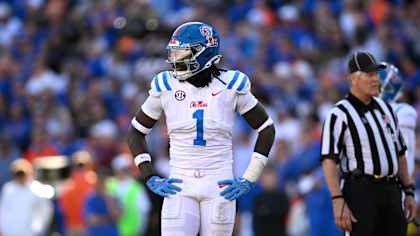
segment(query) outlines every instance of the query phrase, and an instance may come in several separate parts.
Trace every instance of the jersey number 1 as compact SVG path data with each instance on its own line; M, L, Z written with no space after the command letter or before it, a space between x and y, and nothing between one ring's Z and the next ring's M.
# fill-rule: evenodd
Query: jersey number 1
M204 114L204 110L202 109L197 109L193 114L193 118L196 119L196 126L197 134L195 139L194 140L194 145L202 146L206 146L206 139L205 141L203 137L204 135L204 119L203 121Z

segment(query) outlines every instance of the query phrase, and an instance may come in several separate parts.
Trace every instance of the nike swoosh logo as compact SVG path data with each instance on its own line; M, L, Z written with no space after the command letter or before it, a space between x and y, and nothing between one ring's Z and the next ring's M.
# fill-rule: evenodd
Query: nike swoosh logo
M211 94L212 96L216 96L222 92L224 90L219 90L221 91L213 92Z

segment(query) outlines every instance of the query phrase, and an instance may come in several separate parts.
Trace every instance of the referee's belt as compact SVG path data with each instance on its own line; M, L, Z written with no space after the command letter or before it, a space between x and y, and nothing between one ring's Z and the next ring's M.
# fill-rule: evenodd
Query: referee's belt
M399 181L398 177L394 176L390 176L374 175L369 175L356 172L351 172L353 173L345 173L344 176L345 179L360 180L368 180L369 182L378 183L398 183Z

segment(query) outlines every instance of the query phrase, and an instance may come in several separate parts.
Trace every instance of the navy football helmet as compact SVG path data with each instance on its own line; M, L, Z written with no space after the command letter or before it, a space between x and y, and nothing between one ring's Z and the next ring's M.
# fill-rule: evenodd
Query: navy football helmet
M386 66L384 69L379 70L379 77L382 83L380 97L384 100L388 102L395 102L398 98L400 95L401 91L403 87L403 81L400 76L399 71L397 67L391 64L384 62L381 63Z
M221 60L221 56L219 53L219 36L213 27L207 24L199 22L189 22L181 25L175 30L167 46L168 54L167 62L171 64L173 69L172 73L173 77L179 80L184 80L189 78L217 63Z

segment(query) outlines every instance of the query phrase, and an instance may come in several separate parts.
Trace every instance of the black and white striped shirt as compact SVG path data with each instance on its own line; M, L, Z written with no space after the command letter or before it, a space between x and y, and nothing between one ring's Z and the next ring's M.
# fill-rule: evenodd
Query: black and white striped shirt
M350 93L346 98L338 102L328 115L323 126L321 145L321 159L333 159L339 162L340 168L343 173L351 172L358 170L365 174L371 175L392 176L397 174L398 170L398 158L405 153L406 147L396 119L397 119L390 105L379 98L373 97L370 103L366 105Z

